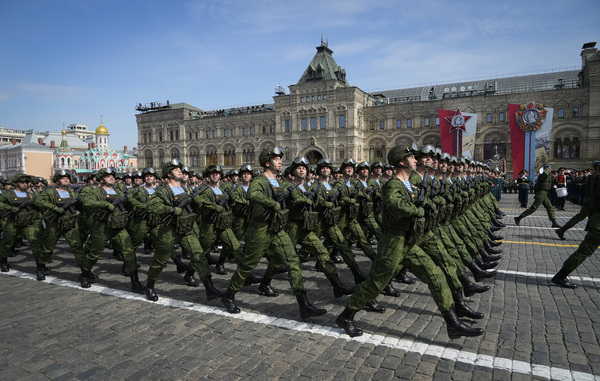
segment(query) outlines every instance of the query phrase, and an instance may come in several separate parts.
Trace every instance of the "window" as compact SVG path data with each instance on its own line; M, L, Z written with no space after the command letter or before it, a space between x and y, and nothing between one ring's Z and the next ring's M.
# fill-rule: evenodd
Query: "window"
M224 136L225 137L227 137L227 129L225 129L223 130Z
M253 127L250 127L250 135L254 135L254 131Z
M340 115L339 118L339 126L340 128L344 128L345 126L345 117L344 115Z
M320 117L320 129L325 129L326 127L326 118L324 117Z
M243 137L244 136L246 136L246 130L245 126L242 130Z
M159 142L162 142L163 140L163 136L162 132L159 132Z
M384 121L380 121L380 130L384 130L385 128L385 123Z
M435 125L438 126L440 125L440 119L441 118L437 117L435 119Z
M195 132L195 139L198 140L199 136L198 132Z
M426 117L424 121L425 127L429 127L430 125L430 118Z
M491 113L487 113L486 118L486 122L491 123L492 121L492 115Z
M301 121L301 129L302 131L306 131L307 129L307 120L306 118L302 118Z
M504 112L500 112L499 115L499 120L500 122L504 122L505 120L505 114Z
M284 122L285 128L285 132L290 132L290 120L285 120Z
M323 95L323 100L326 100L327 99L327 95Z
M407 128L412 128L412 119L407 119Z
M230 136L233 137L234 137L234 131L233 127L230 131Z
M213 130L212 133L212 137L215 138L216 138L216 130Z
M317 96L317 100L320 101L321 100L321 96L319 96L321 95Z
M573 107L572 114L573 118L578 118L580 116L579 113L579 107Z
M558 118L564 118L564 108L559 108L558 111Z
M179 131L175 131L175 140L179 140Z
M262 126L262 133L263 135L266 134L266 126Z
M301 97L300 102L303 103L304 101L304 97Z
M173 141L174 139L174 131L170 131L170 141Z
M312 101L315 101L315 96L312 96Z
M398 128L398 129L402 127L402 120L398 119L396 122L396 128Z
M344 159L345 153L344 155L344 150L345 149L342 148L338 149L338 159L340 159L340 160Z
M310 126L311 130L316 130L316 118L311 118L310 122Z

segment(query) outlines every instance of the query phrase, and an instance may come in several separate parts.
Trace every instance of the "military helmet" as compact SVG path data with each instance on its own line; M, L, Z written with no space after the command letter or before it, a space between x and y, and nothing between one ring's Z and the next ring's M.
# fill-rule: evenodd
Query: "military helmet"
M398 162L403 161L407 156L416 154L412 146L406 145L396 146L392 147L388 153L387 158L389 163L394 166L398 166Z
M60 178L63 177L68 177L71 182L72 180L72 174L70 170L61 169L61 170L55 172L52 178L53 183L57 183Z
M324 167L329 167L333 172L333 165L330 159L328 158L321 158L317 163L317 171L320 173L321 168Z
M155 169L151 167L147 167L142 170L142 176L144 177L147 175L152 175L156 177L157 177L157 174Z
M441 161L450 162L451 156L447 153L442 153L439 159Z
M333 173L336 174L340 174L341 172L341 171L340 167L334 167L333 169Z
M371 169L372 172L375 168L383 168L383 163L381 161L377 161L372 164L370 169Z
M304 166L307 170L308 172L309 168L309 162L307 158L305 157L298 157L296 158L295 158L289 168L292 173L297 168L295 167Z
M308 172L314 174L312 175L316 175L317 174L316 169L316 165L312 164L308 166Z
M392 165L389 163L385 163L383 167L384 172L386 170L393 170L393 165ZM388 156L389 158L389 155Z
M261 171L257 169L255 169L253 173L253 177L256 177L261 175Z
M117 175L116 169L112 167L107 167L109 168L102 168L99 170L98 171L95 176L96 180L99 181L106 176L111 175L116 177Z
M166 178L168 174L171 170L175 168L179 168L182 169L183 167L183 163L180 159L176 158L162 165L162 178Z
M140 171L136 171L131 174L133 179L139 178L139 179L143 178L142 172Z
M218 172L223 178L223 171L221 166L217 164L211 164L206 168L204 172L208 175L213 172Z
M236 169L232 169L229 173L229 175L230 177L235 176L239 176L240 174L240 172Z
M253 173L253 169L251 165L249 164L245 164L241 166L239 172L241 174L245 172L249 172L251 174Z
M282 147L278 146L271 149L266 149L266 148L262 150L259 156L259 164L263 167L265 167L265 164L274 157L283 157L284 153Z
M342 163L340 167L340 171L343 171L345 167L351 166L353 168L357 167L356 166L356 161L352 158L346 158Z
M23 173L21 173L14 176L11 181L13 183L20 182L24 182L28 183L31 182L32 178L33 177Z
M419 150L415 153L416 152L413 152L417 158L420 158L424 156L432 156L432 157L436 155L436 149L433 145L429 144L424 146ZM412 151L412 147L410 147L411 149Z
M366 161L362 161L364 162L360 162L356 167L357 171L360 170L365 169L365 168L370 170L370 163Z
M457 157L455 156L451 156L449 162L453 164L459 164L459 161Z
M187 166L183 166L182 168L182 172L186 174L191 175L191 171L189 167Z

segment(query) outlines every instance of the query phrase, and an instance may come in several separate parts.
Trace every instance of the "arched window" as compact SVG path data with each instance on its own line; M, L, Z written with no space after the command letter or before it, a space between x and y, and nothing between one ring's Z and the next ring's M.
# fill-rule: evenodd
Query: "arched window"
M387 161L386 156L386 152L385 145L383 145L378 143L374 145L372 145L369 149L369 160L372 164L372 162L380 161L385 162Z
M506 158L506 141L496 138L492 138L492 140L485 141L484 146L484 160L495 159L496 154L501 158Z
M179 150L175 148L176 149L172 149L171 154L171 159L176 159L180 158Z
M212 149L206 152L206 162L207 166L210 165L214 164L218 164L218 156L216 150Z
M164 163L165 162L164 151L161 149L158 154L158 166L162 167L162 166Z
M150 151L146 151L145 156L145 166L148 167L153 167L153 159L152 152Z
M554 158L562 158L562 141L561 139L557 139L555 140L554 151Z
M193 166L200 166L200 153L198 149L194 148L192 150L190 154L190 165Z

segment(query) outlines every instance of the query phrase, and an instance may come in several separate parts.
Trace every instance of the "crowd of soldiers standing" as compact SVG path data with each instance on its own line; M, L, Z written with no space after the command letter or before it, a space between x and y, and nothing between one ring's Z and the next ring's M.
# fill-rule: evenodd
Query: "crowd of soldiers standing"
M60 170L53 175L53 186L36 186L33 176L22 174L5 183L0 198L2 241L0 245L0 271L10 271L9 259L22 237L29 242L36 265L36 278L42 281L51 269L52 254L59 238L65 237L80 271L79 282L84 289L100 279L92 271L108 243L123 262L122 272L130 278L131 291L142 294L151 302L159 299L155 286L168 262L173 261L187 286L198 287L202 282L208 299L219 299L230 314L240 313L235 294L243 287L258 284L258 291L267 298L280 295L271 285L271 280L285 272L298 303L301 319L323 315L328 311L310 304L302 275L302 264L310 257L316 258L316 267L330 282L335 299L350 294L346 307L335 321L350 337L363 334L354 321L355 312L364 309L378 314L387 309L375 299L381 294L397 297L401 294L394 287L394 282L414 283L407 270L426 283L444 320L450 338L483 335L483 329L472 327L460 318L483 319L484 314L470 308L465 299L490 290L489 286L476 283L495 276L502 237L494 233L506 226L499 220L504 216L491 192L493 175L487 165L464 158L457 158L428 145L419 149L415 146L396 146L388 154L388 164L361 162L346 158L338 169L325 157L314 168L305 157L297 157L287 169L282 168L283 151L280 146L263 150L258 157L262 172L246 164L226 175L218 164L209 165L201 175L189 170L178 158L164 164L160 175L152 168L122 176L112 168L104 168L89 176L84 187L74 191L69 170ZM145 285L140 280L136 251L142 244L144 253L153 254ZM212 265L217 274L227 274L226 265L234 272L226 290L218 290L212 283ZM370 271L363 273L351 248L353 244L371 261ZM338 275L338 266L347 266L353 275L354 285L343 284ZM264 274L256 274L255 269L263 256L269 261ZM210 254L217 245L222 247L217 258Z

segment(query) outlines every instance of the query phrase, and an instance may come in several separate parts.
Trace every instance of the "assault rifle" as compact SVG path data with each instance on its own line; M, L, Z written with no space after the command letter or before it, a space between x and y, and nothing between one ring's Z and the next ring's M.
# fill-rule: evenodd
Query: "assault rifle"
M228 202L233 192L239 187L239 183L238 182L229 192L220 200L219 200L217 204L222 207L226 210L230 209ZM219 213L215 212L211 217L211 219L213 223L217 220Z
M310 201L314 203L314 199L315 199L322 184L320 181L319 183L316 187L306 194L306 196ZM307 205L305 205L302 210L303 215L309 208L309 206Z
M189 197L179 201L175 203L174 207L178 207L182 209L187 209L185 210L192 214L192 209L190 204L194 198L202 193L208 189L210 185L204 184L198 187L191 193ZM163 224L167 225L171 222L173 217L173 213L171 212L162 220Z
M137 189L137 190L133 192L126 195L124 194L120 197L112 201L111 203L114 207L119 208L120 211L125 211L126 209L124 204L127 200L127 196L132 196L139 192L140 190L141 189ZM99 220L103 220L107 215L111 213L110 209L104 211L98 212L96 216L97 216Z
M290 195L293 190L297 188L300 184L300 182L297 183L287 188L284 192L278 193L276 193L274 197L275 201L279 203L282 209L285 209L285 202L286 198ZM271 218L273 210L269 208L263 213L263 216L265 221L269 221Z
M18 208L20 212L23 209L31 210L31 206L35 201L35 197L33 197L25 201L21 202L13 206ZM1 216L0 215L0 219L6 218L7 217L13 213L9 211Z
M57 205L62 208L66 211L68 210L72 213L74 214L76 213L75 206L84 196L85 198L85 194L81 195L74 199L70 201L63 203ZM54 212L45 218L45 222L50 223L59 216L59 212Z
M421 207L424 204L426 195L427 189L429 185L426 179L427 179L428 175L428 171L425 171L424 175L419 188L419 193L416 200L415 204L417 207ZM414 218L413 227L413 231L414 233L417 229L418 225L418 217L416 216Z

